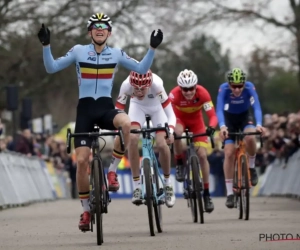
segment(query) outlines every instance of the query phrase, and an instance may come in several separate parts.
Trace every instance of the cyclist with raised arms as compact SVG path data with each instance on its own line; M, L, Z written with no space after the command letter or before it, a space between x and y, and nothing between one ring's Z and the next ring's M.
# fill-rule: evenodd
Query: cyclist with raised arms
M106 43L111 34L112 28L112 21L108 16L102 13L95 13L89 19L87 23L87 30L92 42L86 45L76 45L69 50L66 55L55 60L52 55L50 44L50 31L43 24L38 33L38 37L43 46L43 57L45 68L48 73L55 73L71 65L75 64L79 88L79 101L77 107L77 112L75 129L75 133L91 132L96 124L103 129L114 130L121 126L124 134L125 148L128 145L130 132L130 119L126 113L115 108L111 97L114 75L119 64L130 70L136 71L142 74L147 72L153 61L155 48L157 48L163 39L163 34L161 30L158 30L156 36L153 30L150 39L150 47L147 53L141 62L131 58L121 49L108 47ZM77 186L82 206L84 211L80 218L79 229L84 231L89 230L90 218L89 195L89 182L87 169L89 165L89 159L91 144L91 139L87 137L76 137L74 141L77 161ZM111 172L108 177L109 188L113 187L117 181L117 175ZM114 148L114 154L119 155L124 155L120 148Z
M241 130L245 132L253 132L258 131L264 134L265 129L262 126L262 113L258 96L253 83L246 80L246 74L239 68L233 68L227 75L227 82L220 85L219 92L217 98L217 113L220 129L220 137L225 141L224 152L225 156L224 163L224 171L227 193L226 207L233 208L234 204L233 185L235 150L235 137L229 136L228 138L228 132L237 132ZM258 177L255 169L256 143L255 136L246 136L245 139L246 147L249 158L249 164L251 179L251 183L253 186L257 185ZM249 111L251 105L254 110L256 124L255 126L252 115Z
M175 194L169 177L170 177L171 154L168 145L174 142L173 132L176 122L176 118L169 99L164 88L162 79L157 75L148 70L147 74L139 74L133 71L130 74L122 84L116 104L116 108L124 110L128 97L130 97L130 104L128 114L131 121L131 129L140 129L145 122L145 116L146 114L150 115L153 126L156 127L163 126L167 122L170 129L170 138L166 140L165 137L166 135L164 131L156 133L155 141L159 154L159 160L163 170L164 176L164 184L166 200L166 205L169 207L173 207L175 203ZM141 191L140 170L140 159L138 147L139 138L139 134L131 134L128 150L129 159L132 173L134 188L132 203L137 204L141 201L142 189ZM118 159L115 166L114 172L121 159ZM118 139L115 143L119 143Z
M198 80L197 75L191 70L184 69L186 70L180 72L177 78L177 82L178 86L171 91L169 95L177 120L175 130L176 135L181 136L185 129L189 127L189 131L195 134L208 132L209 136L213 134L218 123L214 107L209 92L202 86L197 84ZM209 164L207 158L208 137L206 136L194 138L194 143L201 167L203 175L204 189L203 195L205 210L210 213L214 210L214 205L210 197L209 188ZM184 161L183 148L181 140L175 140L174 145L174 150L176 161L176 180L180 182L184 182ZM209 119L209 125L206 129L202 114L202 109L204 109Z

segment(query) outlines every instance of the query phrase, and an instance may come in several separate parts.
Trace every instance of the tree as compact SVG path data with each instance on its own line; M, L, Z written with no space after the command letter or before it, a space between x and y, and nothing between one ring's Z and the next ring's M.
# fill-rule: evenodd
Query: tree
M213 23L222 21L229 25L239 25L246 29L246 26L251 27L257 26L263 33L267 33L269 29L276 28L277 32L275 30L277 37L271 41L273 43L279 41L283 42L278 47L278 49L272 49L269 51L271 56L276 59L288 59L292 67L296 65L298 74L298 83L300 86L300 2L295 0L285 0L285 4L291 9L281 18L277 15L273 14L271 6L279 3L283 5L283 1L279 1L261 0L257 1L241 0L230 1L226 0L218 1L220 0L211 0L209 6L209 11L202 15L199 15L198 19ZM282 35L284 31L291 35L292 41L286 39L282 40ZM202 0L201 2L206 2Z

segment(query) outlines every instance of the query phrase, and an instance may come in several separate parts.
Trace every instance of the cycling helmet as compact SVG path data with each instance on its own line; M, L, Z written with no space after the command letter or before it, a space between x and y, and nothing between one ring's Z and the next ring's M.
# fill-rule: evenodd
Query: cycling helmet
M180 87L182 87L187 88L192 87L196 85L198 81L197 75L191 70L189 70L185 69L185 70L180 72L177 78L177 82Z
M110 18L110 17L103 13L96 13L92 15L89 19L87 23L87 26L88 30L91 30L91 26L96 22L103 22L110 26L109 32L110 30L111 32L112 26L112 22Z
M233 68L229 73L228 71L227 77L227 81L232 84L244 84L246 80L246 74L239 68Z
M150 69L145 73L147 74L138 74L137 72L131 71L130 74L130 84L134 87L140 87L138 88L146 87L150 87L152 84L153 79L152 72Z

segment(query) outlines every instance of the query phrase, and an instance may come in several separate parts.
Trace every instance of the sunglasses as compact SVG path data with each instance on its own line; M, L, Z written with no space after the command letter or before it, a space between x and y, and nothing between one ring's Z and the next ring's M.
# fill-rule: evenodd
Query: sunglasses
M110 28L107 24L103 23L96 23L92 25L92 29L100 29L98 28L105 30L105 29L109 29Z
M230 84L230 87L234 89L240 89L244 88L244 85L243 84L239 85L236 85Z
M185 92L192 91L196 90L195 89L195 87L185 88L187 87L181 87L181 90Z

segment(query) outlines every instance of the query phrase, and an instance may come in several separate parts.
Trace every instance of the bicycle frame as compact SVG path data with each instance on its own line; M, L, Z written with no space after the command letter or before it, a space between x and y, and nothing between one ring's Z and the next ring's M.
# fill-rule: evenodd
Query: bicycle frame
M187 186L190 185L191 175L190 167L191 163L191 157L196 156L198 160L198 156L196 153L195 147L193 142L193 138L203 136L209 136L210 138L212 148L214 148L214 139L212 135L208 135L207 133L195 134L195 135L187 129L185 129L185 136L176 136L175 140L176 139L186 139L187 145L186 143L187 147L186 153L187 151L187 157L186 157L188 164L185 164L185 167L186 171L185 176L187 176L187 178L184 182L183 181L184 189L190 188ZM199 169L201 180L202 178L202 172L200 167L200 171ZM186 181L187 179L188 183L186 183Z
M240 161L239 161L242 156L245 156L247 160L246 162L248 175L249 177L251 176L250 173L249 165L248 156L246 153L244 137L246 136L253 135L260 135L260 143L262 148L263 146L263 142L262 137L260 132L246 132L241 131L237 132L229 132L228 135L232 135L236 137L235 144L236 149L235 152L235 158L234 167L235 167L237 163L238 179L237 187L240 191L242 188L242 174L241 167L239 164ZM250 177L249 179L249 187L252 187ZM222 149L224 148L225 144L224 140L222 144Z
M142 186L141 184L142 194L142 198L144 201L145 197L145 193L144 178L143 163L146 158L150 161L151 170L152 182L153 194L156 204L157 204L164 199L165 195L164 191L161 195L157 196L158 192L156 188L154 177L154 172L153 168L155 168L161 182L163 183L163 179L160 172L158 167L158 163L152 146L152 142L149 134L149 138L147 135L147 137L142 139L142 155L141 174L141 180Z
M245 144L244 140L239 140L237 144L236 145L235 156L235 160L234 165L237 170L237 186L234 188L237 188L239 190L243 189L244 187L242 184L242 167L240 164L240 160L242 156L245 156L247 160L246 163L246 165L249 178L250 176L250 172L248 158L249 158L247 154L246 153ZM249 180L249 188L251 188L252 187L250 177Z

